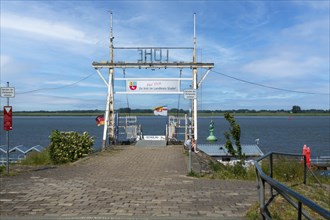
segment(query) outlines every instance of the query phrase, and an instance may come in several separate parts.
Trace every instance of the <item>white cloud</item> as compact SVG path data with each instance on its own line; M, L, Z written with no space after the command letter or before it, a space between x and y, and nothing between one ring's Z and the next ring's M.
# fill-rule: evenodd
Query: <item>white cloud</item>
M34 38L39 38L48 37L60 40L72 41L89 44L96 44L97 40L89 37L82 31L76 28L69 24L59 22L52 20L40 19L32 17L18 15L10 13L1 13L1 29L10 29L14 31L18 31L27 33L32 34Z
M329 19L329 15L327 16L322 16L316 19L301 22L295 25L289 27L282 30L281 34L282 39L285 38L290 41L307 42L321 41L321 43L329 43L329 27L330 23Z
M36 69L34 64L28 62L20 61L14 57L6 54L1 54L1 70L0 68L1 76L2 80L9 81L17 81L18 78L25 83L28 83L29 80L31 80L31 76L29 76L28 72L33 71Z
M310 0L308 1L292 1L293 4L299 5L305 7L309 7L313 9L324 11L329 11L329 7L330 5L329 1L325 0L325 1L318 0L320 1L314 1Z
M242 4L238 4L240 5L239 10L237 13L238 14L235 22L238 27L242 29L255 29L260 27L268 23L269 21L269 16L271 13L268 8L269 7L266 7L264 2L248 1L247 1ZM253 13L251 13L251 10L253 10Z
M106 100L107 94L107 92L105 91L103 92L83 92L75 94L73 95L76 97L87 97L91 98L98 97L104 98L104 100Z
M72 86L82 87L95 88L106 88L104 84L100 81L99 83L83 82L76 83L78 82L78 80L74 81L75 80L55 80L53 81L45 81L44 84L47 85L55 85L54 89L55 88L59 87Z
M0 57L1 69L10 64L12 61L11 57L7 55L3 54L1 54Z
M102 98L102 96L96 94L89 94L92 96L74 96L70 94L64 95L62 96L58 94L54 95L50 94L36 93L31 94L26 94L18 95L10 101L14 107L15 111L32 110L68 110L91 109L104 109L105 105L105 99Z
M297 86L290 80L295 80L296 84L309 80L311 82L329 75L329 19L321 15L317 18L305 21L298 20L295 24L285 28L273 33L274 36L270 38L268 42L262 48L258 48L248 62L242 64L241 72L247 72L251 76L256 76L261 79L271 79L273 84L277 85L280 81L273 81L279 79L285 79L289 82L291 82L291 87Z
M207 2L198 1L193 4L189 1L157 2L95 1L67 1L63 2L49 1L31 1L27 4L19 1L5 1L1 10L1 68L2 80L17 86L17 91L29 91L34 89L64 87L60 89L23 94L17 96L17 104L27 109L47 107L61 109L86 108L100 104L103 109L106 90L103 81L95 75L72 86L68 86L83 78L85 73L92 71L91 62L109 59L109 7L114 13L114 26L115 46L193 46L193 11L197 12L197 50L198 61L215 63L215 70L234 77L271 86L304 91L329 92L329 12L320 7L318 3L299 4L295 2ZM318 105L308 96L276 91L237 81L211 72L203 84L203 105L212 108L263 108L284 106L299 99L317 106L328 106L330 101L320 98ZM142 108L155 105L169 104L169 107L177 107L177 96L135 96L129 98L132 108ZM151 71L126 69L126 77L179 77L179 70L173 69ZM115 61L135 61L139 58L137 51L133 50L127 53L116 50ZM190 61L192 57L191 51L170 51L170 59L177 61ZM116 95L116 108L121 106L126 107L126 95ZM123 77L122 69L115 70L115 77ZM191 69L183 70L183 77L191 76ZM115 89L123 89L122 84L115 82ZM198 70L199 79L205 70ZM189 103L182 101L183 106L189 107Z
M278 54L274 57L270 57L253 61L243 66L242 71L261 77L266 78L270 77L274 79L279 78L290 78L294 77L295 78L300 77L306 75L310 75L315 73L313 69L318 67L319 64L322 64L323 59L316 57L309 57L302 59L296 57L289 54L283 53L285 54Z

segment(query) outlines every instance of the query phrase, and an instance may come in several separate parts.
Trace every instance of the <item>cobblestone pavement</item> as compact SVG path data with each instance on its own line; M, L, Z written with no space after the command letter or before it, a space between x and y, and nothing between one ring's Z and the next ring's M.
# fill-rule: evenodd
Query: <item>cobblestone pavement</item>
M1 177L0 202L0 219L20 218L81 219L133 219L137 218L148 219L203 219L207 218L234 219L243 218L247 209L257 200L257 190L255 181L229 181L187 177L187 159L183 152L182 146L171 146L160 148L139 148L130 146L120 150L111 150L96 154L73 164L60 166L56 168L29 172L9 177Z

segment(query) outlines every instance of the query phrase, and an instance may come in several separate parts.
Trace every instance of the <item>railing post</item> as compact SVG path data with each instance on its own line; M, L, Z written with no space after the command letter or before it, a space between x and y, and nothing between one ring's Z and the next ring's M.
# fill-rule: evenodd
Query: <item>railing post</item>
M273 154L271 154L269 155L270 161L270 177L273 178Z
M261 196L260 201L261 210L260 210L262 214L264 220L265 220L264 212L266 208L265 205L265 182L261 177L261 194L260 192Z
M271 152L269 159L270 157L270 177L273 178L273 155ZM270 184L270 192L272 198L273 196L273 188Z
M299 200L298 202L298 220L301 220L302 218L302 204Z
M259 205L259 211L263 218L263 220L265 220L265 218L263 214L264 206L265 202L263 201L265 201L263 191L264 193L263 188L261 184L262 184L261 182L262 180L257 169L256 167L256 175L257 185L258 183L257 187L258 191Z

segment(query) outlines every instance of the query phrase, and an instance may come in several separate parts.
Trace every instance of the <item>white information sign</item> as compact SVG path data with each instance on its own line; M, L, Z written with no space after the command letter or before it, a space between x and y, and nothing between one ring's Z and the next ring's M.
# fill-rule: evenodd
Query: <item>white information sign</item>
M187 99L196 99L197 94L196 96L196 90L194 89L187 89L185 90L184 91L184 98Z
M15 96L15 88L13 87L1 87L1 97L6 98L14 98Z
M140 93L171 93L180 92L180 81L178 80L137 80L135 81L131 80L127 80L126 83L126 92L135 93L133 92Z
M155 135L144 135L144 140L166 140L165 136L161 136L157 135L159 136Z

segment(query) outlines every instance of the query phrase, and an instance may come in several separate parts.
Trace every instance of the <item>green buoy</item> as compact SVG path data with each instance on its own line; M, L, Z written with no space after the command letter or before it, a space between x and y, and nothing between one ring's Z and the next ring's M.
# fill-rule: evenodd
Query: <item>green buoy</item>
M212 119L209 126L210 135L207 137L207 141L211 142L215 142L217 141L217 137L215 137L213 133L214 131L214 123Z

